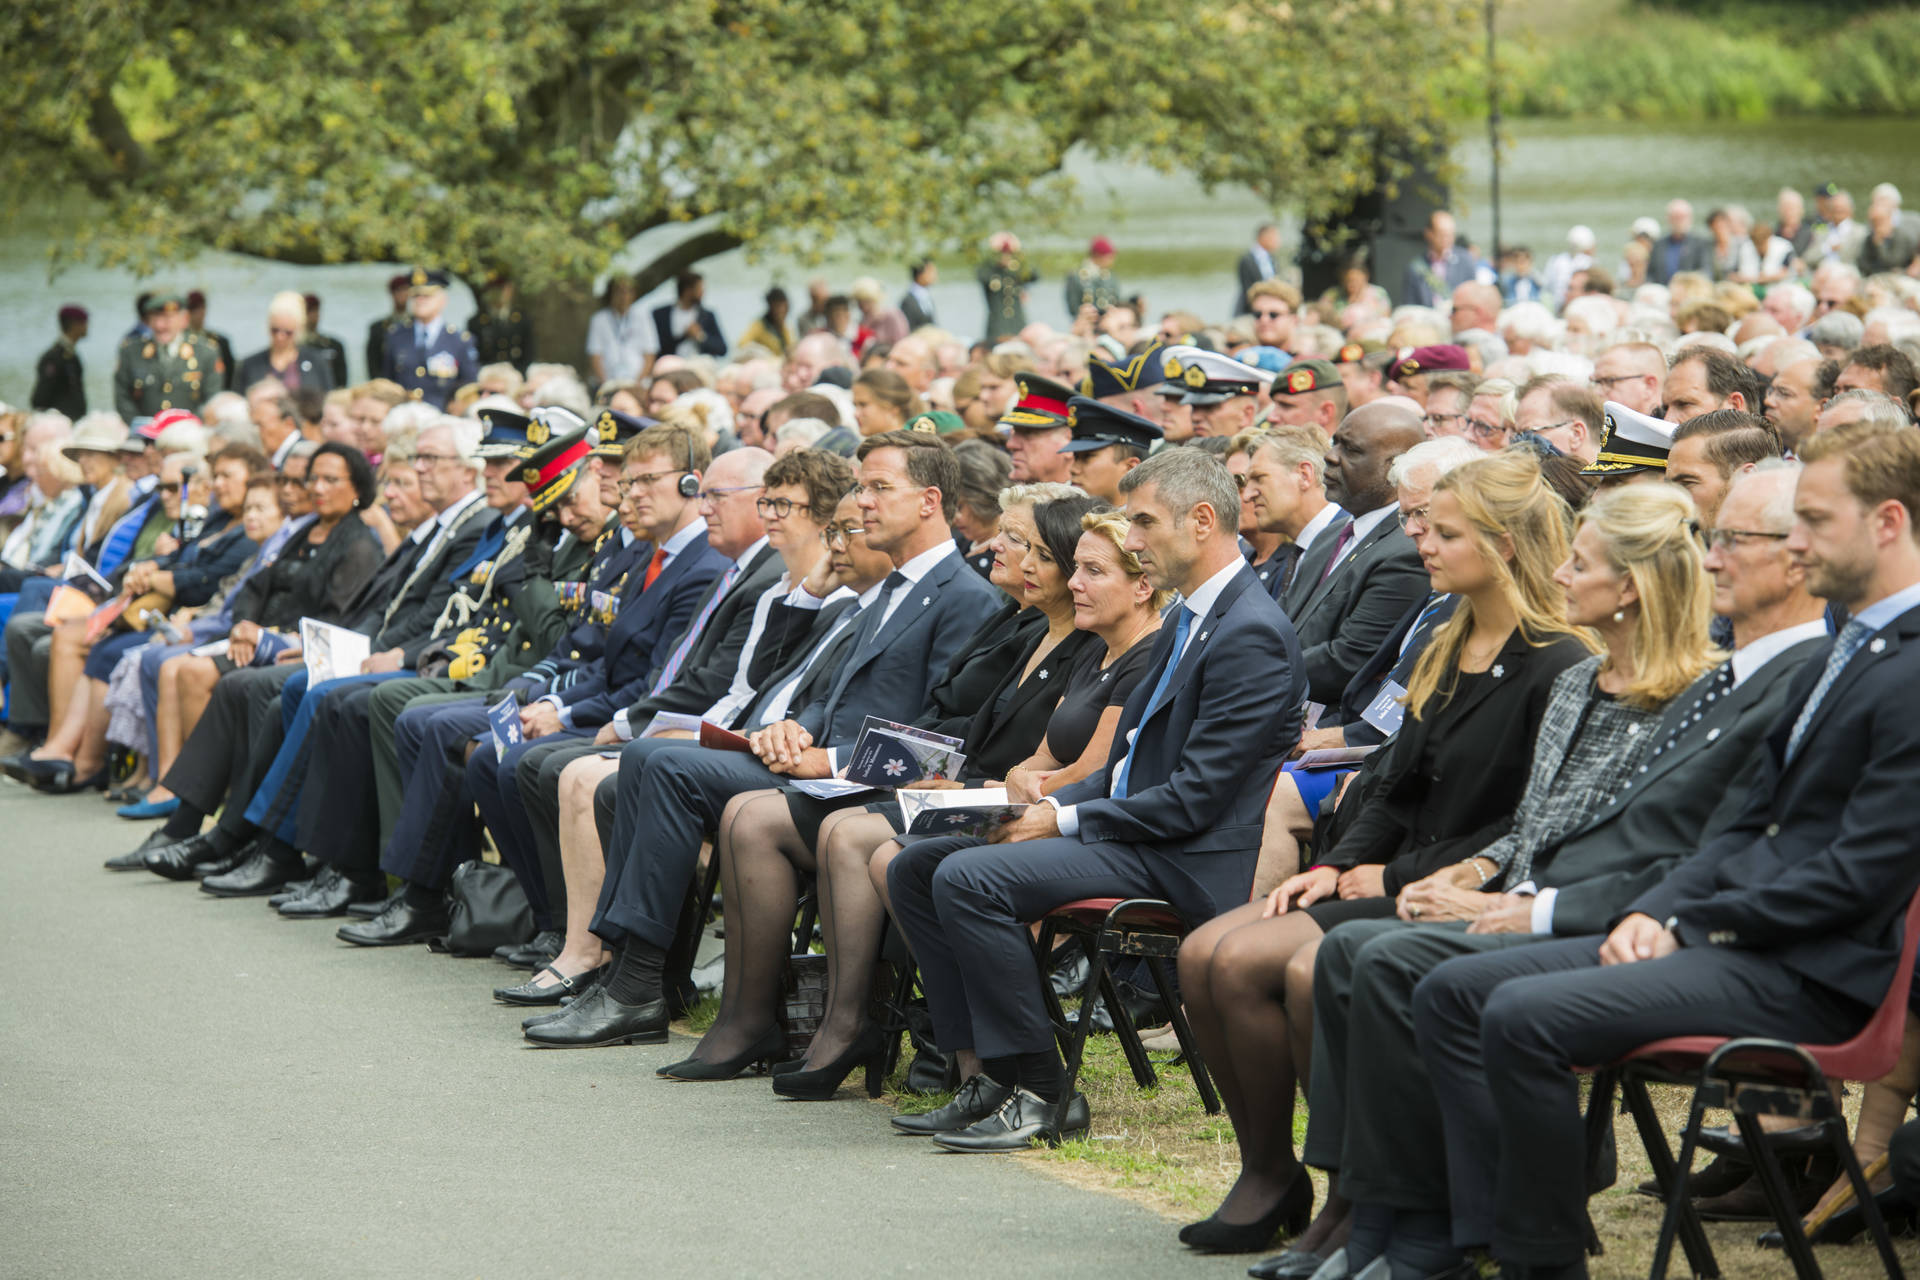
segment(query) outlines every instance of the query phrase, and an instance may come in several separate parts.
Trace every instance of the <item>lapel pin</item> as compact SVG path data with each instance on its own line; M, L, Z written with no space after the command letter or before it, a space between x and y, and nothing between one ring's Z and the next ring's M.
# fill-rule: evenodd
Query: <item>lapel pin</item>
M1496 679L1504 676L1504 670L1502 664L1495 664L1491 669L1491 673Z
M1205 641L1208 637L1209 632L1203 631L1199 634L1198 640Z
M931 596L924 596L922 600L922 606L925 607L931 604Z
M1037 673L1039 679L1044 680L1049 677L1050 673L1047 669L1043 668Z
M1870 642L1869 647L1870 652L1877 655L1885 651L1886 646L1886 642L1884 638L1877 637Z

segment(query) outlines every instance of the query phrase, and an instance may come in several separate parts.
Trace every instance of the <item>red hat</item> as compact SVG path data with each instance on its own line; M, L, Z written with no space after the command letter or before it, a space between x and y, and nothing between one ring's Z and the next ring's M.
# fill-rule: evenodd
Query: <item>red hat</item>
M138 434L148 440L156 440L168 428L184 423L200 426L204 426L203 421L190 411L182 409L169 409L158 414L136 429Z
M410 273L403 272L390 277L388 285L389 292L410 288L412 284L412 278Z
M186 296L186 308L190 310L201 309L207 305L204 292L197 290L193 290Z
M1441 344L1420 347L1401 352L1389 367L1388 377L1397 380L1409 375L1449 371L1469 371L1471 367L1468 354L1463 347L1453 344Z
M1108 237L1101 235L1093 238L1089 247L1089 254L1094 256L1115 254L1115 249L1113 243Z
M63 327L72 324L88 322L89 314L86 309L76 304L70 304L59 308L57 315L58 323Z
M311 292L303 295L304 304L310 310L319 308L321 304L320 296Z

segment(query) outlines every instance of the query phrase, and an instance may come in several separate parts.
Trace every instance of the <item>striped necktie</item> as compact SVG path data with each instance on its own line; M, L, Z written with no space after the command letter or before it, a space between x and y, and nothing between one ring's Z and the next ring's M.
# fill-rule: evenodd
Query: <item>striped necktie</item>
M671 655L650 690L650 694L657 695L671 683L683 665L691 649L698 640L716 609L741 571L740 564L731 564L722 577L718 588L708 599L680 643Z
M1796 756L1814 716L1824 698L1838 679L1848 662L1865 642L1873 629L1855 619L1851 620L1842 628L1826 661L1822 673L1792 727L1783 762L1790 764Z

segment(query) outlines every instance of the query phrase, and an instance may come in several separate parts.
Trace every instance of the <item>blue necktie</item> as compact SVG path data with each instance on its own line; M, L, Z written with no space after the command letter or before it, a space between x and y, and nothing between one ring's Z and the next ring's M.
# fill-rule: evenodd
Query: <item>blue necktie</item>
M419 349L424 350L428 343L428 331L426 326L422 325L416 325L415 333L416 339L416 345Z
M1158 708L1167 692L1172 676L1182 657L1193 616L1192 611L1183 605L1178 609L1179 615L1169 656L1136 728L1134 740L1118 769L1111 793L1112 799L1124 799L1128 793L1128 785L1134 745L1137 745L1139 733L1152 713Z
M1785 755L1785 762L1790 764L1795 757L1810 724L1820 704L1851 658L1865 642L1873 629L1853 618L1841 630L1825 664L1822 673L1792 727Z

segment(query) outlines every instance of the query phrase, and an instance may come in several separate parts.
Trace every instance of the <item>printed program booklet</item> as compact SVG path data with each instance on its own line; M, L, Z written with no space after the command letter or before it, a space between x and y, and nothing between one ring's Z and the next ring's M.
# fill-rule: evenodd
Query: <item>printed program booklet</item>
M894 788L922 779L955 780L967 757L960 749L963 740L870 716L865 721L845 770L845 780L875 787Z
M300 635L303 658L309 675L309 687L316 687L332 679L360 674L362 664L370 654L370 637L351 630L304 616L300 621Z
M907 835L925 836L940 835L985 837L993 828L1015 820L1027 809L1027 804L1010 802L1005 788L964 788L960 789L907 789L897 792Z

